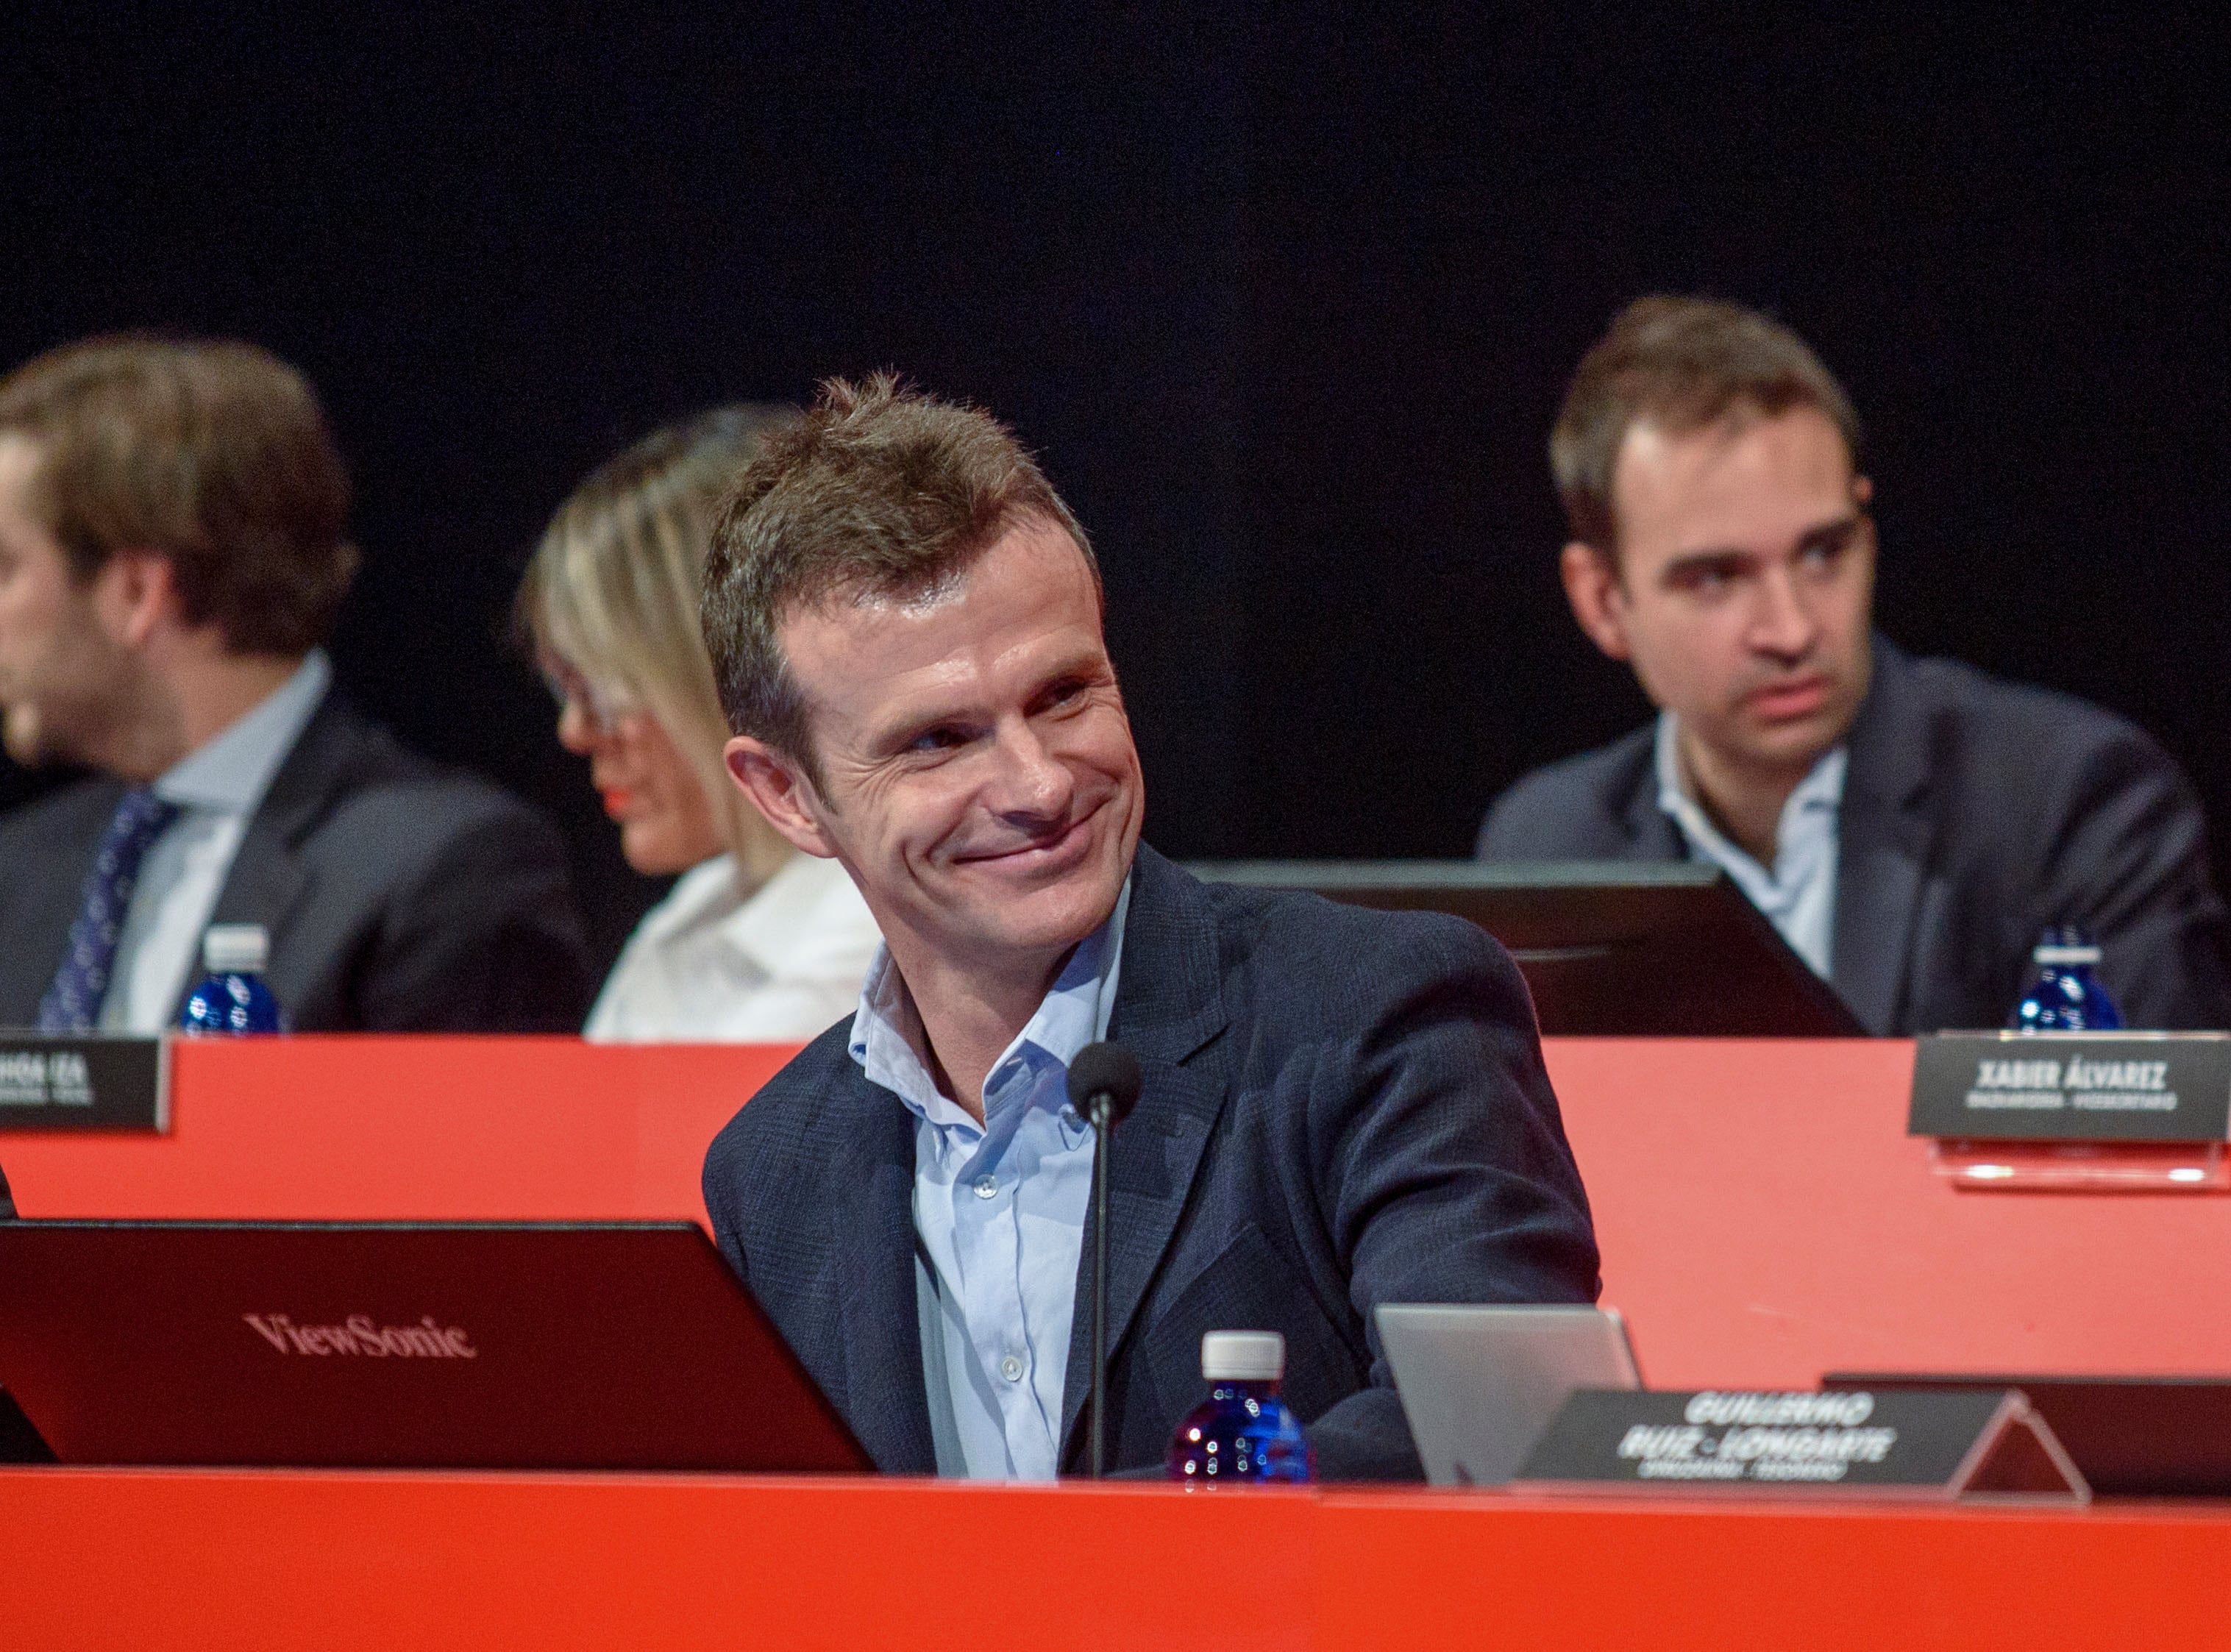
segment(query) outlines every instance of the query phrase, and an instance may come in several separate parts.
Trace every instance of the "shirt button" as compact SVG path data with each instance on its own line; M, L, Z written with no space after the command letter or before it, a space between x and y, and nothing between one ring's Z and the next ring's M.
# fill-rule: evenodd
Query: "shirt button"
M996 1195L998 1189L998 1181L995 1174L986 1173L977 1178L973 1184L975 1195L980 1199L991 1199Z
M1000 1373L1005 1379L1010 1382L1018 1381L1023 1373L1024 1366L1021 1358L1011 1354L1003 1358L999 1366Z

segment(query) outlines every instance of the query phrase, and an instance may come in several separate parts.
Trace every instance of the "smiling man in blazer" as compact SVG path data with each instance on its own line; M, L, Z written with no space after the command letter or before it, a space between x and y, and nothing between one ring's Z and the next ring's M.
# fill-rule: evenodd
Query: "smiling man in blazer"
M348 481L313 392L297 372L253 345L127 338L90 340L39 357L0 381L0 698L7 750L21 762L72 761L99 771L0 820L0 1024L146 1034L175 1024L210 923L255 923L268 934L268 982L299 1030L575 1030L586 1005L588 967L554 833L495 788L412 758L336 695L322 644L355 565L346 535Z
M703 600L739 784L792 843L845 865L886 938L855 1016L808 1047L727 1126L707 1158L704 1192L721 1248L883 1469L1039 1480L1077 1467L1090 1371L1083 1313L1094 1138L1065 1101L1066 1064L1088 1042L1111 1037L1140 1060L1144 1094L1110 1145L1109 1462L1133 1469L1159 1462L1178 1420L1201 1397L1200 1337L1213 1328L1276 1329L1287 1339L1286 1386L1327 1476L1416 1476L1420 1470L1372 1322L1381 1301L1591 1301L1598 1256L1519 975L1491 939L1458 920L1348 910L1309 897L1205 887L1139 842L1144 790L1123 703L1103 637L1101 584L1084 534L1037 467L995 421L878 380L827 385L817 408L747 468L717 531Z
M1484 860L1705 859L1720 865L1876 1035L2001 1026L2029 978L2031 950L2046 927L2087 928L2104 950L2099 972L2131 1025L2167 1029L2231 1027L2223 907L2212 886L2202 813L2189 781L2152 739L2119 718L2068 696L1998 681L1954 661L1911 659L1870 628L1876 552L1871 481L1857 469L1859 423L1845 392L1801 339L1764 316L1715 300L1656 296L1631 305L1578 368L1551 439L1552 467L1572 525L1561 569L1575 618L1600 650L1631 665L1660 714L1628 738L1525 777L1494 804L1478 840Z

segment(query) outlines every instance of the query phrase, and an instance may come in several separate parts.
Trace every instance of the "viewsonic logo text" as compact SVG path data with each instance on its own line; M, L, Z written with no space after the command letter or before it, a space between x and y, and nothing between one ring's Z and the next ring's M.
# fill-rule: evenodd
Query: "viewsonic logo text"
M298 1326L283 1313L244 1313L243 1321L283 1355L292 1352L319 1356L346 1355L373 1358L476 1358L477 1354L462 1327L442 1328L430 1314L412 1326L379 1326L370 1315L356 1314L336 1325Z

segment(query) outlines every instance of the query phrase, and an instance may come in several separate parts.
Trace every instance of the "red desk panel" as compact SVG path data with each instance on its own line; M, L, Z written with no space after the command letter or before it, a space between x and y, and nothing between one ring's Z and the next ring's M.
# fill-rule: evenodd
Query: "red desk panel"
M1911 1046L1904 1042L1550 1041L1547 1056L1591 1196L1605 1257L1606 1299L1629 1314L1647 1377L1660 1386L1813 1383L1824 1370L1854 1365L2231 1373L2231 1197L2204 1193L2092 1194L1959 1191L1929 1171L1927 1146L1902 1134ZM307 1039L178 1047L170 1138L0 1136L0 1156L27 1215L295 1217L702 1217L697 1177L705 1144L789 1051L751 1047L596 1048L562 1039Z
M1547 1058L1591 1199L1605 1263L1605 1300L1628 1314L1646 1380L1655 1386L1810 1385L1835 1368L2231 1374L2231 1197L2202 1192L2054 1193L1961 1190L1930 1172L1929 1144L1903 1135L1913 1052L1907 1042L1568 1041L1552 1042Z
M2105 1509L2067 1513L1713 1504L1544 1502L1420 1492L1188 1494L1159 1487L1004 1488L895 1481L0 1470L0 1513L10 1532L5 1642L48 1649L471 1648L903 1648L911 1652L1122 1648L1422 1649L1445 1646L1838 1652L1841 1649L2202 1648L2218 1644L2231 1564L2231 1508Z
M171 1130L167 1137L0 1133L0 1156L23 1215L37 1216L468 1219L705 1218L699 1183L704 1152L719 1128L794 1051L794 1046L611 1046L554 1037L305 1037L225 1042L181 1041L173 1045Z

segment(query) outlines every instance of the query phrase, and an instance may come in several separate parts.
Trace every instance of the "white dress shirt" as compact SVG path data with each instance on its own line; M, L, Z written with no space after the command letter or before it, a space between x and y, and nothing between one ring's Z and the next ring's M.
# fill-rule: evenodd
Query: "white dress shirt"
M1768 868L1725 836L1687 791L1679 759L1674 713L1662 711L1657 725L1655 751L1659 806L1676 823L1689 845L1691 858L1720 865L1819 978L1830 978L1833 944L1835 892L1840 857L1840 813L1847 758L1840 744L1822 756L1786 800L1778 820L1775 862Z
M724 854L690 869L643 919L628 941L590 1013L583 1036L592 1042L806 1042L850 1012L882 940L874 920L839 861L800 854L792 856L747 900L739 896L731 859Z
M879 957L860 996L850 1049L869 1081L890 1091L915 1117L916 1294L924 1384L940 1475L1038 1481L1056 1479L1082 1242L1096 1155L1093 1133L1067 1100L1067 1065L1085 1045L1106 1036L1116 999L1130 885L1128 879L1111 918L1077 945L1035 1013L993 1066L984 1085L982 1124L937 1089L927 1068L928 1045L912 997L886 952Z
M152 784L156 796L178 806L180 812L146 851L119 939L109 985L98 1021L102 1031L148 1035L172 1026L187 988L199 978L200 944L250 820L280 767L325 696L333 674L323 650L313 650L285 684L168 770Z

